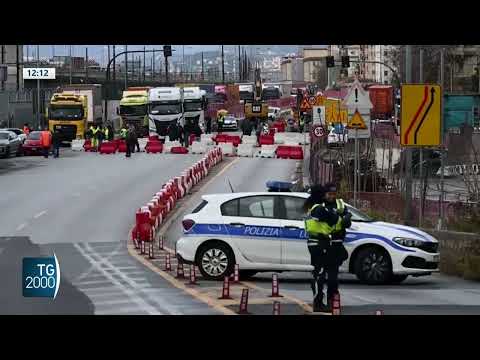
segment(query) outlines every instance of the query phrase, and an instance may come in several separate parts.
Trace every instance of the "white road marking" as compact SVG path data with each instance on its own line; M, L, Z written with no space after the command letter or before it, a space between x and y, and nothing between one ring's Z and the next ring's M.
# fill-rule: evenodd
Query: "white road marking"
M27 226L27 223L23 223L19 225L16 229L16 231L20 231L21 230Z
M100 266L99 261L96 260L81 247L77 244L74 244L75 248L100 272L107 278L117 287L123 291L128 297L140 307L140 309L152 315L161 315L162 313L146 302L143 298L139 296L136 285L134 283L132 287L132 283L126 280L125 281L133 288L128 288L115 278L108 272ZM89 252L93 252L92 251L91 247L86 244L86 247ZM120 272L120 277L125 277ZM113 265L109 263L109 264L113 269Z
M40 212L35 215L34 214L34 219L36 219L42 216L47 213L47 210L44 210Z

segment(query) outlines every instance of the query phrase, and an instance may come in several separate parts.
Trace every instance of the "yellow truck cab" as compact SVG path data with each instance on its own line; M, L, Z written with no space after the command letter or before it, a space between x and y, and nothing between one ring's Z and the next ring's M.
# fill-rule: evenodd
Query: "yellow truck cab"
M87 128L88 108L87 104L88 102L86 95L77 95L71 92L63 92L59 93L54 93L50 101L48 115L49 130L53 131L58 128L62 136L62 140L66 141L70 141L77 138L83 139Z
M140 136L144 135L142 130L144 126L144 121L145 117L148 113L148 92L151 87L131 87L124 91L120 101L119 114L122 119L122 125L126 125L133 124L139 133ZM148 134L148 129L144 131Z

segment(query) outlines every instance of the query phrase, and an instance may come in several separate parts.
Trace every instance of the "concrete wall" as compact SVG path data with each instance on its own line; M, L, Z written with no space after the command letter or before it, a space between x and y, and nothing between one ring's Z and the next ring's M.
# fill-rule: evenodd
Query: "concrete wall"
M439 240L440 249L440 269L443 273L462 277L466 279L476 280L480 280L480 234L447 231L425 230Z

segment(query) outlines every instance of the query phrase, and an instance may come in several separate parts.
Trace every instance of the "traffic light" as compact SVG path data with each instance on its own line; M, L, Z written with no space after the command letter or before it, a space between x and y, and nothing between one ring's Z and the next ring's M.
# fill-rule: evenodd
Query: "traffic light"
M350 66L349 56L342 56L342 68L349 68Z
M335 67L334 56L327 56L326 58L326 62L327 68Z
M172 56L172 52L171 45L164 45L163 48L164 56L167 57Z

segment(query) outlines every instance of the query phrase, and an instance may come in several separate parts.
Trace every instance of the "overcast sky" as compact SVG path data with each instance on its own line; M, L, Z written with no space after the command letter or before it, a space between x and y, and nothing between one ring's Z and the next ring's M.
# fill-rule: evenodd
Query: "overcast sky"
M88 46L88 53L89 57L93 58L97 61L103 64L106 62L108 52L107 45L72 45L72 55L85 57L85 50ZM40 45L40 58L45 59L50 58L54 55L59 56L68 56L70 47L69 45ZM185 55L203 51L220 51L221 47L220 45L185 45L184 47ZM32 45L28 46L24 45L24 56L37 57L37 45ZM183 45L172 45L173 49L176 50L173 55L176 57L182 56L183 50ZM271 46L282 51L285 50L285 53L290 52L297 47L295 46L283 46L273 45ZM128 45L128 50L143 50L143 45ZM225 45L224 47L225 51L237 51L237 45ZM162 45L145 45L147 49L162 49ZM116 45L116 53L126 50L124 45ZM267 49L270 47L265 45L260 48ZM163 57L163 55L159 52L158 57ZM254 49L261 46L252 46ZM113 51L111 46L111 52Z

